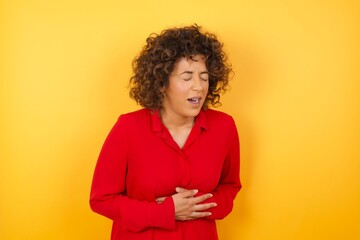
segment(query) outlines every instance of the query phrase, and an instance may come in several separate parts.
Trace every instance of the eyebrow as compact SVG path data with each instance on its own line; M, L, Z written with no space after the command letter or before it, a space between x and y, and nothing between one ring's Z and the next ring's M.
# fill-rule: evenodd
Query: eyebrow
M194 72L190 71L185 71L183 72L179 75L186 74L192 74Z
M180 74L180 75L185 74L193 74L193 71L185 71ZM204 71L199 73L201 74L199 75L205 74L209 74L209 72L208 71Z

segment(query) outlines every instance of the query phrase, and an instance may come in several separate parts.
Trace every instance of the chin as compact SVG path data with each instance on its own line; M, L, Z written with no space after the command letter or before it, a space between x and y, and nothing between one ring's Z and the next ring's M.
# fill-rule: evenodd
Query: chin
M188 117L195 117L200 113L201 109L201 108L197 109L193 109L191 112L190 111L188 115L190 116Z

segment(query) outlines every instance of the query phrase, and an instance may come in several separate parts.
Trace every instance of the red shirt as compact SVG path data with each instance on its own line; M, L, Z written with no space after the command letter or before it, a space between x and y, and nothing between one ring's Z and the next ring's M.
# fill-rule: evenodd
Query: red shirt
M239 140L235 124L231 116L218 111L212 110L201 111L197 117L184 147L180 149L171 136L168 130L161 122L158 111L152 112L146 108L134 112L121 115L109 134L102 148L94 173L90 199L90 203L92 210L113 220L111 239L140 240L154 239L159 240L218 240L215 220L224 218L232 211L233 201L241 187L239 176ZM173 199L169 196L161 205L155 202L155 198L174 195L176 187L199 190L198 196L205 193L212 193L213 197L204 202L216 202L217 206L208 210L212 213L209 217L187 221L176 221Z

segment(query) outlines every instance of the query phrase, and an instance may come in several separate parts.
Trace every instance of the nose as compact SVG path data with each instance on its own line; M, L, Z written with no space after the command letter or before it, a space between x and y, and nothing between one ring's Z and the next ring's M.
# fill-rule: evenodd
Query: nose
M199 75L195 75L197 76L193 78L193 87L192 85L193 90L198 91L202 91L204 88L203 84L204 80L201 79Z

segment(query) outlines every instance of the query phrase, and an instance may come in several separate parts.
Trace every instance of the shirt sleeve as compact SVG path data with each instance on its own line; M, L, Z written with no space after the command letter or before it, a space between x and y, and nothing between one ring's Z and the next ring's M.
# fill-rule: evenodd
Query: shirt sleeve
M126 195L126 190L127 156L128 142L126 136L126 122L121 115L120 118L111 130L104 143L97 162L94 173L93 178L90 197L90 206L93 211L120 223L125 228L132 231L138 232L150 227L156 227L171 230L175 228L175 215L174 204L172 198L167 198L163 204L159 204L155 202L143 201L131 198Z
M202 203L209 203L213 202L217 203L217 206L208 210L204 210L213 213L207 219L217 220L225 218L232 210L233 206L233 202L237 194L242 186L240 180L240 150L238 133L236 129L235 122L233 125L233 131L232 129L233 134L228 153L224 161L221 174L220 180L218 185L212 193L214 196L206 200ZM206 194L205 193L199 192L198 195Z

